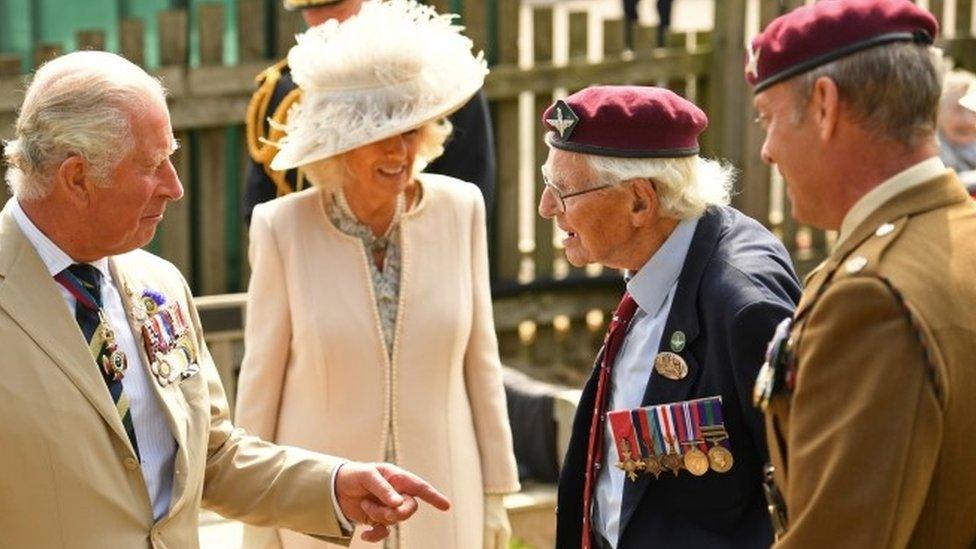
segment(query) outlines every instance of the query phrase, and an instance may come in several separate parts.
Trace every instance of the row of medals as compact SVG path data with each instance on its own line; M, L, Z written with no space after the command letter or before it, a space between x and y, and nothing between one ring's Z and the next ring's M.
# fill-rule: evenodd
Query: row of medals
M718 473L726 473L732 468L734 460L731 452L720 443L729 438L724 425L701 426L703 440L694 440L683 442L688 448L683 455L669 452L660 456L652 455L635 458L626 439L621 441L622 451L621 461L615 466L624 471L631 480L636 482L638 470L652 475L657 479L664 471L671 471L676 477L682 468L696 476L702 476L710 469ZM704 444L706 440L713 445L705 453L698 446Z

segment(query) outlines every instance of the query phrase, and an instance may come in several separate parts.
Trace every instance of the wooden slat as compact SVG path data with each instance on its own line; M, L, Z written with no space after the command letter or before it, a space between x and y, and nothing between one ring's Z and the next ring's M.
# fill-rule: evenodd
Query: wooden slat
M638 24L634 26L634 47L635 51L644 51L653 50L657 45L657 27L653 26L646 26Z
M716 53L710 57L711 63L709 72L711 96L705 109L711 121L713 142L717 150L736 165L740 165L743 160L743 146L742 139L745 120L749 119L752 112L748 102L742 70L746 4L745 0L724 0L715 4L715 16L716 26L710 50Z
M664 80L689 74L697 75L705 74L710 64L711 52L707 47L691 53L658 50L647 56L640 56L629 62L618 59L611 59L598 63L574 63L567 67L559 67L543 64L526 71L508 65L495 67L485 83L489 98L496 99L512 98L522 91L545 92L561 87L571 90L577 90L597 83L642 82ZM741 58L737 63L741 66Z
M21 57L16 54L1 53L0 56L0 77L19 75L21 73L22 63Z
M95 29L93 30L82 30L77 32L76 37L76 50L93 50L104 51L106 46L106 38L105 31L101 29Z
M145 62L145 49L144 24L141 19L125 19L119 22L119 42L120 52L123 56L137 65L144 66Z
M968 37L973 35L972 22L972 14L973 6L972 0L956 0L956 22L955 24L956 36Z
M218 3L199 4L198 11L198 31L200 55L200 61L202 65L221 65L223 60L223 40L224 20L223 5Z
M240 60L244 62L266 59L267 51L267 36L265 31L266 21L266 14L263 0L240 0L238 4L238 43Z
M624 47L623 30L624 21L621 19L607 19L603 21L603 50L605 56L614 56L618 55L622 52Z
M569 54L571 58L582 58L587 55L588 41L588 14L585 12L571 12L569 15Z
M929 8L930 12L934 15L938 22L941 30L943 27L944 0L929 0Z
M35 46L34 53L34 68L40 67L43 63L61 55L63 52L63 48L61 44L51 43L40 43Z
M183 10L168 10L160 12L157 17L160 52L160 61L162 65L170 65L185 66L188 61L188 25L187 12Z
M493 125L495 134L498 177L496 187L498 202L496 208L498 222L494 227L496 236L494 276L513 281L518 276L521 257L519 250L519 112L517 96L493 104L492 111L494 116ZM511 66L517 62L517 42L518 0L498 0L498 10L499 20L497 42L499 46L499 62Z
M196 192L191 172L190 157L192 144L189 132L178 132L174 135L180 143L180 149L174 154L172 161L184 189L184 196L181 200L168 205L164 218L160 225L159 246L160 255L173 263L188 279L192 277L191 230L190 226L192 206Z
M553 225L552 220L535 215L535 247L533 255L536 278L546 279L551 278L553 270L554 251L552 243L553 233ZM534 29L535 43L534 56L536 62L550 62L552 58L553 21L551 8L541 8L534 11ZM549 149L544 140L545 131L539 120L542 114L554 100L551 93L542 92L535 94L533 114L534 140L534 167L544 164ZM536 168L533 172L535 179L535 196L537 200L542 194L544 186L541 174Z
M194 209L198 229L197 233L202 239L194 244L198 252L196 258L201 262L196 271L199 276L198 293L207 295L226 292L227 269L226 254L226 235L225 212L228 206L224 186L227 177L225 157L226 145L226 134L224 128L197 131L198 161L195 199L199 200Z
M306 26L299 11L289 11L284 9L282 2L275 1L275 37L274 58L279 59L286 57L289 50L295 43L295 36L305 30Z
M464 34L472 40L475 52L483 51L487 54L487 46L488 42L487 29L488 15L486 11L490 2L482 0L468 0L463 2L462 13L462 18L465 29Z

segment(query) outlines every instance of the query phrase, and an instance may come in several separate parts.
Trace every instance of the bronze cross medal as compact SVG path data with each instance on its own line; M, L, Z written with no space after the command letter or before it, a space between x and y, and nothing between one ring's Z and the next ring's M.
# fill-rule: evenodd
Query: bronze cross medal
M625 439L620 441L621 451L621 461L616 464L616 467L626 472L627 476L632 481L634 481L638 478L637 471L644 469L644 464L642 460L634 460L632 455L630 446L628 441Z

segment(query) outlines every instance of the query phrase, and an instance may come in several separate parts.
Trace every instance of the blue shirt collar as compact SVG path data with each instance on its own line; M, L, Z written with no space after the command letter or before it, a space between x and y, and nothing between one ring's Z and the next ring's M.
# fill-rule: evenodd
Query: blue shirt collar
M642 311L653 316L665 302L668 295L677 282L684 264L700 217L681 221L675 228L664 243L653 255L627 282L627 289Z

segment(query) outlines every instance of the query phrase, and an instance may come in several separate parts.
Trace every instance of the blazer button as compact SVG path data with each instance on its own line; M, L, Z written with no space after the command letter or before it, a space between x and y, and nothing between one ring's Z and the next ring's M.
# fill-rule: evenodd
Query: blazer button
M135 458L131 457L126 457L123 461L125 467L130 470L135 470L139 468L139 462Z

